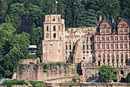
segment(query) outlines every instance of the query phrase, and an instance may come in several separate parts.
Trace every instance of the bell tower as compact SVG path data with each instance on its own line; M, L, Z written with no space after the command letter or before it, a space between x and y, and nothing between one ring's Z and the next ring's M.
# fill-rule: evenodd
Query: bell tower
M64 19L61 19L61 15L59 14L52 14L50 15L45 15L45 21L43 27L44 27L43 30L44 34L43 34L42 49L42 62L46 62L44 63L51 62L66 62L65 59L65 52L64 48L65 50L64 46L65 42L64 44L65 32L65 26Z
M63 40L65 31L65 28L64 19L61 19L61 15L59 14L55 14L57 15L45 15L44 30L44 40Z

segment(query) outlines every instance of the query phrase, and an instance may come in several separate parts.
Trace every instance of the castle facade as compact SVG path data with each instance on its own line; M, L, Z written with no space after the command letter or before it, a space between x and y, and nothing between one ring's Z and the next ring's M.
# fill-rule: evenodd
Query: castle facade
M94 80L99 77L99 71L100 66L105 65L109 65L115 68L116 69L117 77L117 81L121 81L121 78L125 78L130 71L130 40L129 34L130 28L130 20L128 19L106 20L101 20L97 26L95 27L88 27L70 28L66 28L64 19L62 19L60 14L54 14L50 15L45 15L45 21L43 27L43 37L44 37L42 41L42 52L41 63L39 59L35 60L21 60L18 65L19 69L17 73L16 74L16 79L21 80L26 80L47 81L61 82L70 81L75 77L80 77L82 83L83 82L90 81ZM79 64L81 64L80 69L80 71L78 67Z
M92 27L72 28L65 28L65 26L64 19L61 19L61 15L55 14L57 15L45 15L44 30L43 28L44 33L44 37L42 46L43 48L43 54L42 61L45 62L56 62L75 63L79 63L82 61L84 61L86 63L94 63L98 66L100 66L104 64L109 65L115 67L124 67L128 65L130 57L129 58L130 53L130 49L129 30L130 25L129 27L130 20L121 19L115 20L104 20L100 21L100 24L96 27Z

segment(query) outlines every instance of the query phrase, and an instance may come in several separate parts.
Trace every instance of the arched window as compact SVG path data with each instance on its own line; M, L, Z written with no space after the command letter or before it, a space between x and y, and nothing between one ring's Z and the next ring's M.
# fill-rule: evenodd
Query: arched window
M110 56L111 55L107 54L107 59L109 65L110 62Z
M112 63L114 63L114 55L112 53Z
M121 58L123 58L123 54L121 54Z
M67 51L68 47L66 44L66 49Z
M47 31L49 31L49 27L47 25L46 30Z
M53 21L55 21L55 17L53 17Z
M125 54L125 60L127 65L129 61L128 59L128 55L126 54Z
M119 55L117 53L116 55L116 60L117 64L119 60Z
M83 51L85 49L85 45L83 45Z
M53 38L56 38L56 33L54 33L53 36Z
M69 45L69 49L71 50L71 45Z
M105 55L103 53L103 63L105 63Z
M53 31L56 31L56 26L53 26Z

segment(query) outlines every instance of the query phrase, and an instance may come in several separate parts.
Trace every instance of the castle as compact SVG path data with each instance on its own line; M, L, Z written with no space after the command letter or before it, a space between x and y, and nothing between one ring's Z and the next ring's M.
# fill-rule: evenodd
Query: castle
M45 15L44 30L44 38L42 42L42 46L43 52L42 62L57 62L74 63L78 63L82 61L83 60L87 62L92 62L93 54L93 47L94 47L93 43L93 39L92 37L95 33L96 27L92 27L74 28L65 28L65 26L64 19L61 19L61 15Z
M45 15L45 21L43 27L43 37L44 37L42 41L42 55L41 62L46 63L58 63L58 62L66 64L70 64L70 65L66 67L62 66L49 66L49 71L45 72L42 71L46 71L42 68L42 65L35 65L37 60L31 60L34 64L30 63L28 59L25 64L25 60L22 60L19 65L19 70L17 73L17 79L32 80L40 80L45 81L62 79L65 77L68 79L72 77L78 76L76 69L77 64L82 64L81 68L82 72L81 74L82 82L87 81L90 77L94 77L98 76L98 70L101 65L109 65L117 69L118 81L123 77L121 76L125 77L130 71L129 67L130 53L130 40L129 36L130 20L128 19L107 20L101 20L99 24L95 27L88 27L70 28L66 28L64 19L62 19L60 14L54 14L50 15Z

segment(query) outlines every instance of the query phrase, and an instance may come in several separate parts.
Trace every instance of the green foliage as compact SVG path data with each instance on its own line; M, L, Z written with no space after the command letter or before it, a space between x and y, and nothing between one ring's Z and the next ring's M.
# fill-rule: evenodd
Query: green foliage
M81 82L80 81L80 78L72 78L72 82L77 83Z
M4 22L4 18L5 18L8 7L8 5L7 0L0 0L0 24Z
M16 28L17 28L21 25L22 21L20 16L17 15L19 14L13 15L15 14L8 14L10 15L6 15L5 21L7 22L5 23L10 23Z
M47 64L43 64L43 68L44 72L47 72L48 70L48 65Z
M126 78L126 82L129 83L130 83L130 74L129 72Z
M37 57L37 56L33 54L29 54L27 58L30 59L36 59Z
M30 33L31 37L30 40L32 45L37 45L37 46L41 43L42 37L42 28L40 27L36 27L38 28L33 28L31 32Z
M111 80L116 80L117 79L116 75L116 71L110 66L106 65L102 65L100 69L99 70L100 77L103 82L109 82Z
M33 28L30 33L30 37L31 35L30 40L32 45L37 45L38 48L36 54L38 57L41 57L41 50L42 46L41 48L42 35L42 28L40 27L36 27L38 28Z
M27 82L26 82L23 80L6 80L3 84L8 86L6 87L12 87L12 85L21 85L26 84L27 86Z
M43 81L29 81L32 86L35 87L46 87Z
M43 15L42 11L38 6L30 4L30 10L29 8L30 15L33 21L37 26L41 26L42 24L42 15Z

